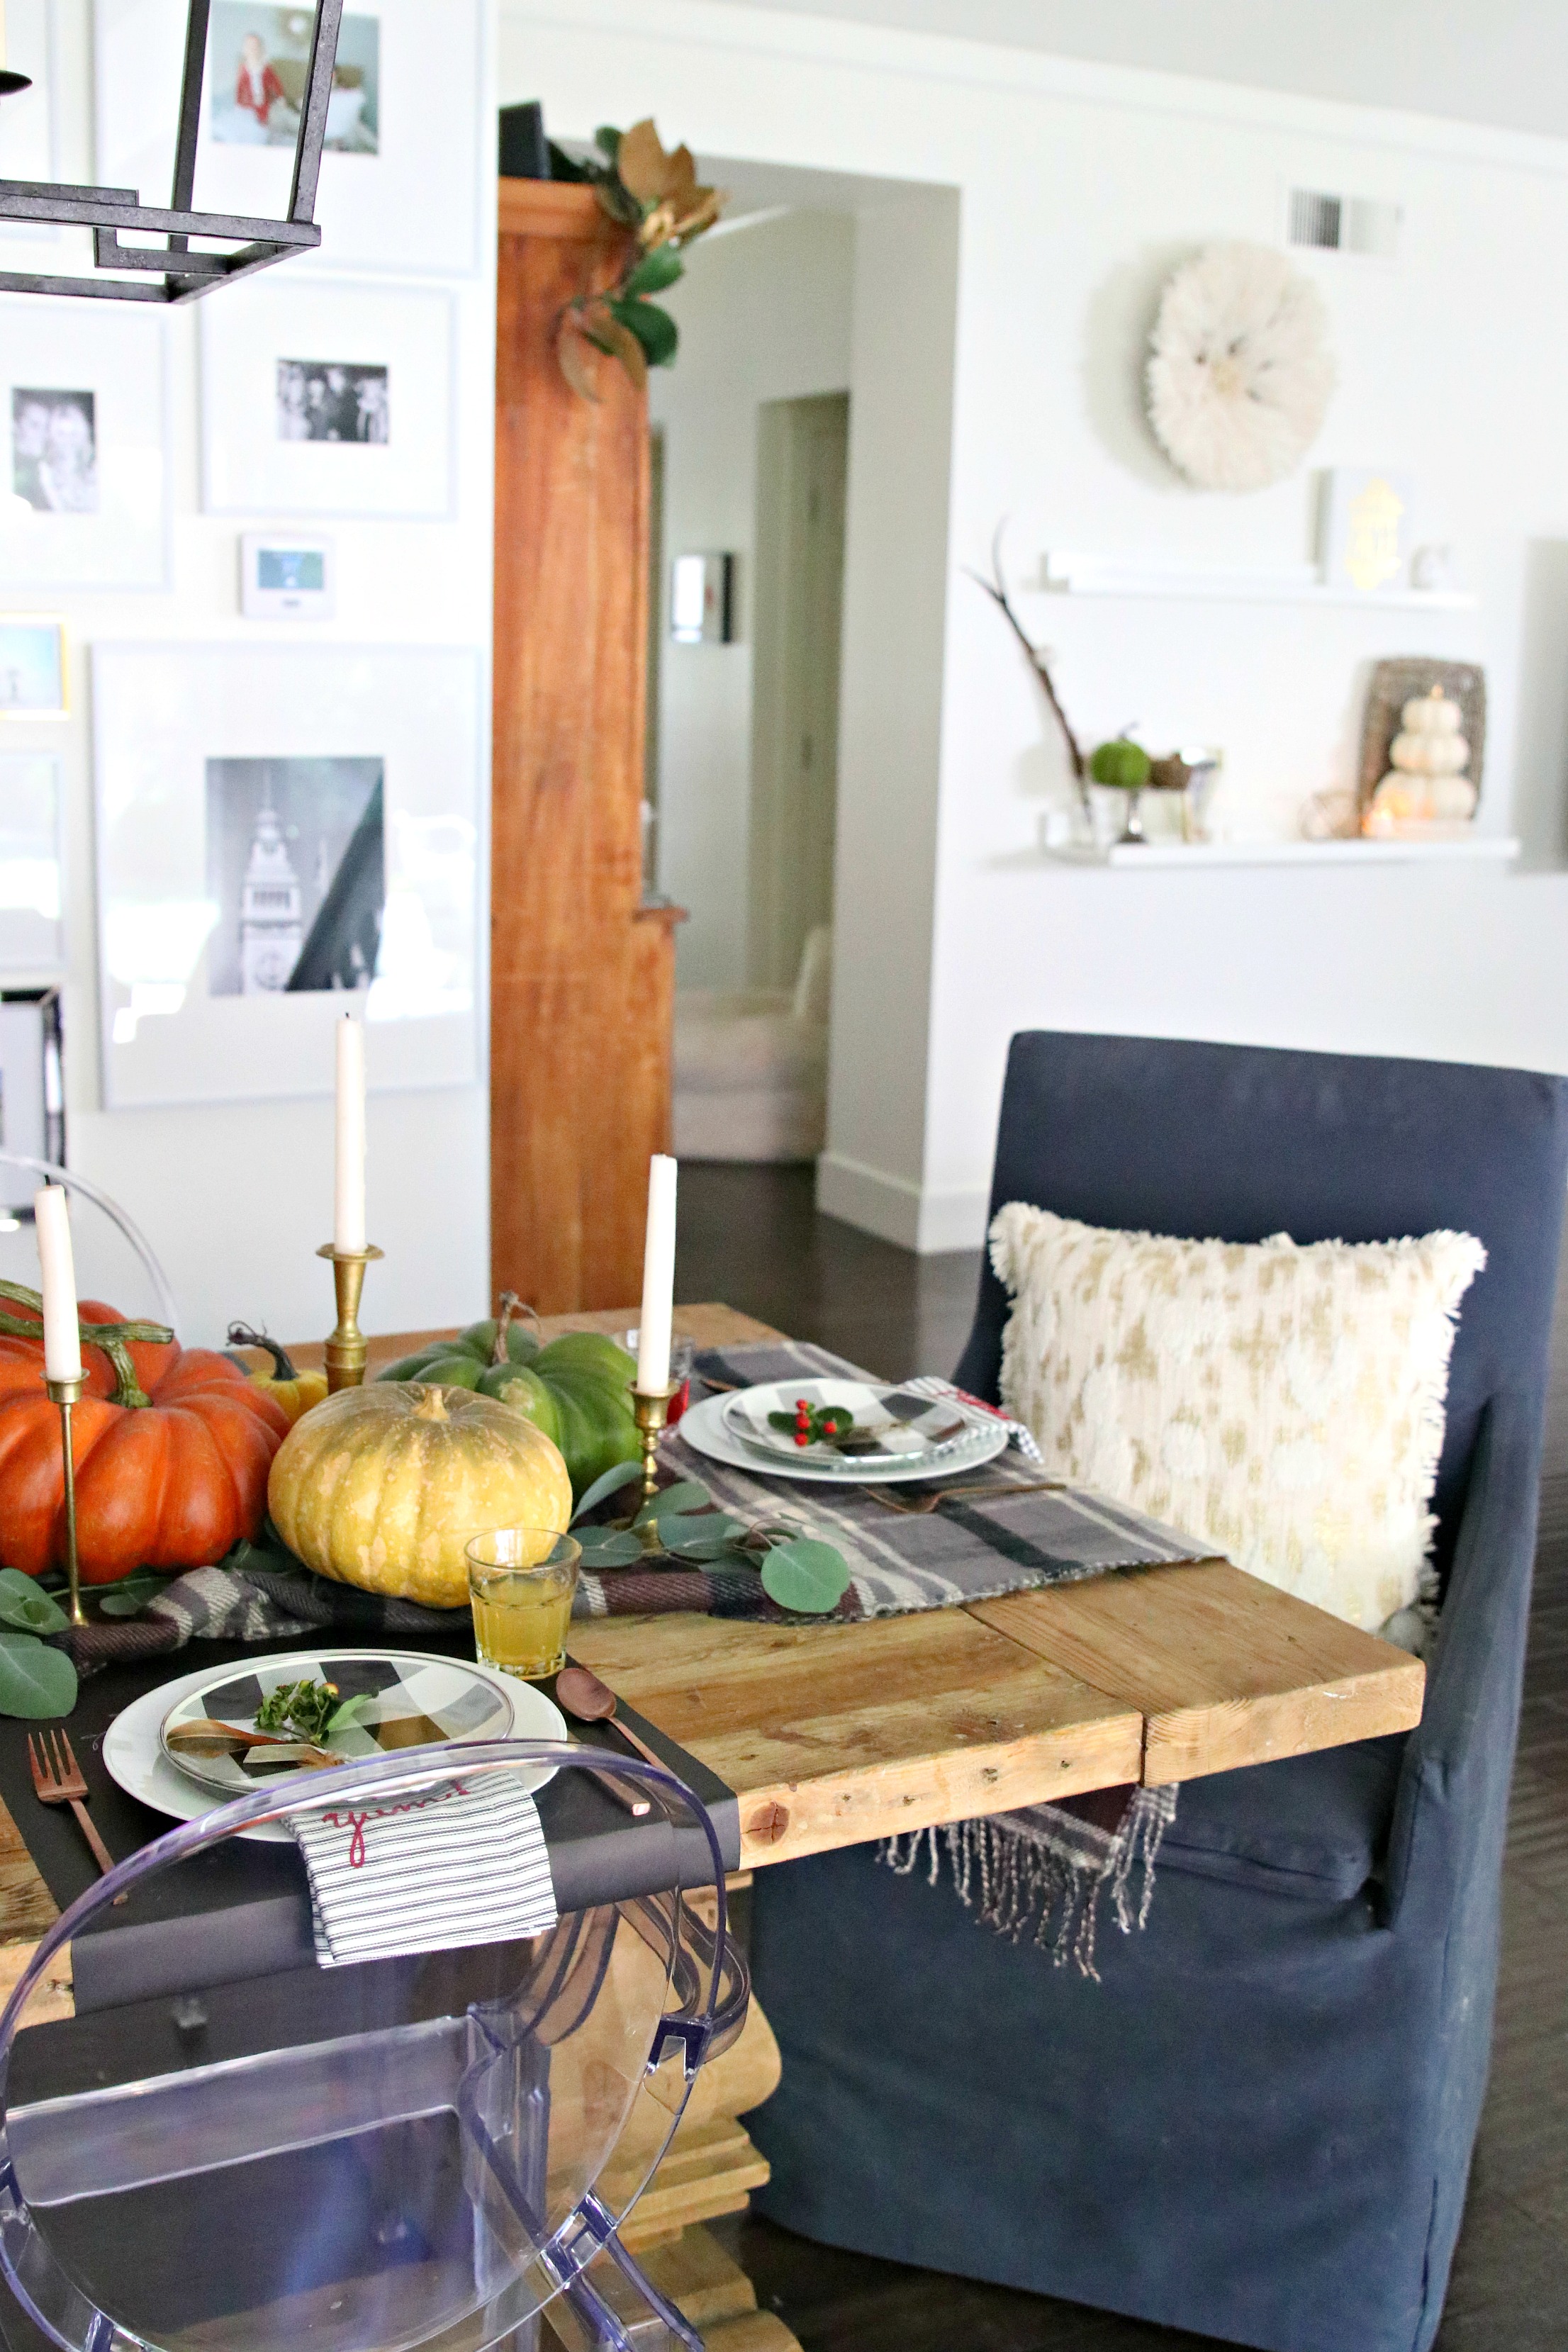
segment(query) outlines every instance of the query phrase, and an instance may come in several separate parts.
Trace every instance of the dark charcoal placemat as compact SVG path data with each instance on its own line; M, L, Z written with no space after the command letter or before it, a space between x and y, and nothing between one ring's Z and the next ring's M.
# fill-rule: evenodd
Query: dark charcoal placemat
M171 1655L107 1667L82 1685L77 1706L65 1726L89 1788L91 1816L115 1860L124 1860L175 1825L169 1817L128 1796L110 1778L101 1759L102 1741L116 1716L144 1693L202 1667L255 1663L256 1644L203 1641ZM668 1836L668 1824L631 1822L586 1775L561 1775L540 1794L540 1807L563 1910L670 1884L667 1859L652 1853L653 1835ZM97 1871L69 1808L42 1806L32 1790L26 1733L45 1727L0 1718L0 1793L54 1900L63 1909L95 1882ZM303 1885L302 1865L293 1849L251 1844L214 1853L198 1901L202 1908L217 1909ZM711 1811L728 1867L739 1862L740 1830L737 1799L719 1777L624 1704L617 1709ZM472 1633L459 1636L384 1644L472 1660ZM573 1739L619 1756L626 1752L606 1727L574 1725ZM316 1633L268 1645L268 1653L319 1650L323 1636ZM188 1870L181 1874L180 1910L187 1912L198 1883Z

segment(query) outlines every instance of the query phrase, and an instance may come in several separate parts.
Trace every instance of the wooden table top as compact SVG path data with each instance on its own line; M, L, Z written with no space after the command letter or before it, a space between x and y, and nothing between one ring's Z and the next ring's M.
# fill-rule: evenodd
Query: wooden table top
M741 1797L743 1865L753 1865L1124 1782L1168 1783L1412 1727L1420 1718L1426 1673L1420 1662L1220 1560L1119 1571L1072 1585L951 1609L849 1625L764 1625L688 1614L574 1622L571 1650L658 1727L713 1769ZM14 1824L0 1807L0 1944L37 1937L56 1909ZM769 1327L718 1304L678 1308L677 1328L703 1346L778 1338ZM635 1308L547 1318L543 1331L626 1329ZM446 1331L372 1339L373 1371ZM289 1349L300 1367L321 1363L319 1345Z
M851 1625L767 1625L687 1615L574 1622L572 1653L735 1789L742 1800L742 1863L756 1864L1122 1782L1168 1783L1411 1727L1420 1719L1426 1673L1421 1662L1223 1561L1131 1570L970 1606ZM779 1337L770 1327L718 1304L678 1308L677 1328L702 1346ZM544 1330L627 1328L635 1309L548 1318ZM410 1350L430 1333L372 1340L371 1369Z

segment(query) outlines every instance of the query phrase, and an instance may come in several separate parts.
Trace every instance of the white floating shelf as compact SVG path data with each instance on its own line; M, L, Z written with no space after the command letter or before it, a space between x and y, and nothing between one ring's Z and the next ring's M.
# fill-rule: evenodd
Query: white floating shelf
M1363 592L1325 584L1314 568L1258 572L1185 571L1062 555L1046 558L1044 583L1033 593L1303 604L1384 611L1468 612L1478 609L1479 600L1472 592L1405 589Z
M1068 847L1040 853L1045 862L1071 867L1123 870L1208 866L1247 866L1325 864L1350 866L1396 864L1511 863L1521 853L1521 840L1510 836L1479 835L1466 839L1420 840L1361 839L1232 841L1190 844L1174 841L1113 845L1107 849Z

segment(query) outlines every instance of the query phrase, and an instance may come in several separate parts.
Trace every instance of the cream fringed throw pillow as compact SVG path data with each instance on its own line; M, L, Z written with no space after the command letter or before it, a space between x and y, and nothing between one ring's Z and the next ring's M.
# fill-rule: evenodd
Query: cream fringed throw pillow
M1367 1630L1377 1630L1417 1599L1435 1520L1429 1508L1443 1438L1448 1368L1460 1300L1487 1258L1475 1237L1446 1232L1386 1243L1298 1246L1284 1234L1251 1246L1095 1228L1017 1202L1000 1210L990 1229L993 1265L1016 1301L1005 1333L1001 1388L1004 1403L1036 1433L1049 1469L1185 1530L1258 1576Z

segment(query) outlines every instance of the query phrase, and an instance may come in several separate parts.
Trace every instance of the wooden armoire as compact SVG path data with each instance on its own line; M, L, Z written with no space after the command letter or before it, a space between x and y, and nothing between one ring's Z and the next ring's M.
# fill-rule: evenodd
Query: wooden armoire
M600 364L597 404L570 389L555 357L556 321L572 296L616 274L624 236L584 186L507 179L500 181L497 394L490 1049L492 1288L512 1288L542 1313L625 1305L640 1297L648 1157L669 1148L675 909L643 906L641 835L649 560L649 436L646 397L615 362Z

